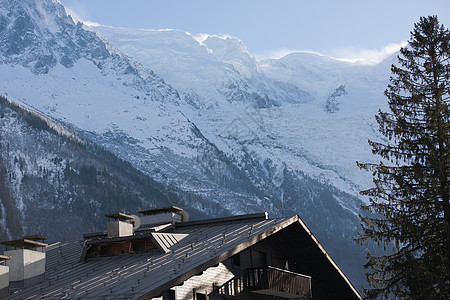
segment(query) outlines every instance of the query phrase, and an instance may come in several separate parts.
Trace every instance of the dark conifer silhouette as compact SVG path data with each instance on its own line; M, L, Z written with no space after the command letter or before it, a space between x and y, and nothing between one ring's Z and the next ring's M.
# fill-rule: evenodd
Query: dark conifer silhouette
M384 143L369 141L374 154L380 155L385 161L378 164L358 164L362 168L373 172L375 187L360 193L370 197L370 203L362 208L370 213L362 218L362 232L357 240L363 244L373 241L380 247L384 248L387 254L379 256L368 254L365 267L369 269L367 280L371 287L365 290L369 298L393 296L410 299L450 299L449 289L450 279L450 229L449 186L450 170L449 153L450 51L449 47L450 31L440 24L436 16L423 17L415 25L408 45L401 49L398 59L398 66L392 65L392 75L385 94L389 100L389 112L379 112L376 117L380 132L387 138Z

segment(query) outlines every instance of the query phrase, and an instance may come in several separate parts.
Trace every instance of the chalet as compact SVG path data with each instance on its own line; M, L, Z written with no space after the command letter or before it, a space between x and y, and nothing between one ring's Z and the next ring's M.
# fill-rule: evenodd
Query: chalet
M193 221L188 221L187 213L179 208L173 206L162 208L137 211L141 216L118 213L105 215L110 219L107 225L107 232L85 234L83 241L47 245L39 240L44 237L34 236L2 243L7 249L1 257L7 270L0 269L0 298L7 299L156 299L160 300L185 299L201 300L211 299L362 299L358 292L298 216L269 219L267 213L262 213Z

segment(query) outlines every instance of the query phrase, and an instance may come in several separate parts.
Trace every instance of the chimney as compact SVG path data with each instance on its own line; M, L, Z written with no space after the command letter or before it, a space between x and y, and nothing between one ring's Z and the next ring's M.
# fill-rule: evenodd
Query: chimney
M4 296L9 293L8 292L9 282L9 266L6 265L6 260L10 260L11 258L10 256L2 255L0 255L0 297Z
M8 250L4 251L4 255L10 257L11 259L5 261L6 266L9 267L9 285L14 288L30 286L43 280L45 275L45 268L46 256L45 249L48 244L39 241L46 240L46 237L35 235L33 236L26 236L21 239L3 242L1 244L5 245L7 249L12 246L15 250Z
M165 207L149 209L139 210L137 212L143 215L140 219L141 223L141 226L149 227L149 225L158 225L170 223L175 224L173 223L189 221L189 214L181 208L174 206L168 206L170 207Z
M129 236L133 235L133 229L134 225L133 220L134 220L133 216L127 215L123 213L113 213L111 214L105 214L105 216L113 220L108 221L107 226L107 236L110 238Z

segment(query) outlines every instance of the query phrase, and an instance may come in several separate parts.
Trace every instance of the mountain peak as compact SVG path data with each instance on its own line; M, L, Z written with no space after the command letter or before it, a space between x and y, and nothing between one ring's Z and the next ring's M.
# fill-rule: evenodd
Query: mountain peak
M205 45L211 52L215 57L221 61L231 64L239 73L245 77L249 78L254 72L258 72L259 68L255 58L249 52L242 41L236 37L228 36L223 37L214 35L208 35L201 44Z
M58 63L68 68L72 67L75 62L82 57L90 59L104 59L109 55L106 45L93 33L82 29L80 23L76 24L67 14L63 6L57 0L37 0L17 1L1 1L0 8L0 54L2 61L11 64L20 64L28 68L35 74L45 74Z
M28 69L35 74L47 74L59 64L67 69L72 67L83 59L93 64L103 76L111 75L125 86L132 86L145 93L150 99L178 102L178 94L172 87L167 85L164 81L151 71L145 68L139 63L115 48L92 31L86 30L79 21L76 25L60 2L55 0L0 1L0 62L9 65L20 65Z

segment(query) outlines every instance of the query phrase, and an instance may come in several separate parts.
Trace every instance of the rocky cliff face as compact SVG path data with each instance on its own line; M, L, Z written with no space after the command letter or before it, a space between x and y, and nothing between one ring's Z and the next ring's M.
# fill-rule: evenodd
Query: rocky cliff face
M1 51L3 55L3 63L19 64L28 68L35 74L45 74L58 63L68 68L72 67L82 56L97 61L105 60L109 54L105 44L96 37L95 33L82 30L80 24L74 25L71 18L66 15L64 7L48 1L3 1L0 6L4 13L0 18Z
M140 64L117 51L106 42L101 39L93 32L84 30L81 23L75 24L70 16L66 14L64 7L58 1L36 0L12 1L1 1L0 6L0 60L3 64L14 65L20 65L28 69L36 75L43 74L48 74L50 70L58 65L68 69L72 67L81 59L90 61L100 70L102 75L111 75L115 77L125 85L134 87L145 92L152 99L177 101L178 97L177 93L161 79L152 72L143 68Z

